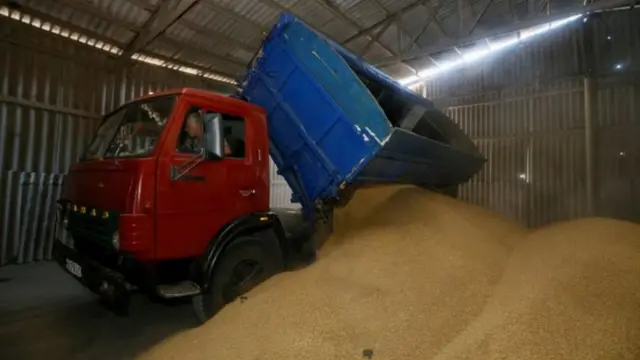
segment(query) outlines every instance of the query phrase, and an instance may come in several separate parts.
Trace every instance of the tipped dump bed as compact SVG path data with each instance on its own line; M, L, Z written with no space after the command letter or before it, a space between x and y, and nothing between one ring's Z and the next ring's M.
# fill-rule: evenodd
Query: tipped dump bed
M283 14L266 38L261 50L250 68L242 85L242 97L265 108L267 112L272 158L302 205L309 208L315 203L339 198L349 187L371 183L403 183L431 187L449 186L465 182L481 168L484 160L468 137L445 115L435 109L431 102L414 94L347 50L329 40L289 14Z

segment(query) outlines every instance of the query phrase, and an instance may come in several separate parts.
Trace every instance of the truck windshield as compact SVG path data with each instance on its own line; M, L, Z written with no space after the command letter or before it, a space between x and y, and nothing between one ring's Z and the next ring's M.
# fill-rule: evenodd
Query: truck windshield
M152 152L173 109L176 100L176 96L163 96L129 104L124 106L106 117L100 126L94 138L85 152L83 159L88 160L104 157L139 157L148 155Z

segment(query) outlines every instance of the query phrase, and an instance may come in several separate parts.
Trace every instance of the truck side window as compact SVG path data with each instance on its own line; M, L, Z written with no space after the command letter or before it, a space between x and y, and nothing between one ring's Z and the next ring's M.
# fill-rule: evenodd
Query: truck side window
M227 146L229 153L225 156L232 158L244 158L246 153L245 148L246 145L245 140L245 120L240 117L225 115L223 115L223 123L225 143L225 153L227 150Z
M192 107L186 114L178 141L177 150L182 153L198 153L201 148L201 141L204 133L203 128L204 119L210 116L217 114L222 115L223 123L225 146L225 157L230 158L244 158L246 153L245 148L245 123L244 118L230 115L222 114L196 107Z
M203 123L203 116L202 112L199 108L193 107L186 113L185 117L178 141L177 150L182 153L198 153L201 148L201 143L204 132Z

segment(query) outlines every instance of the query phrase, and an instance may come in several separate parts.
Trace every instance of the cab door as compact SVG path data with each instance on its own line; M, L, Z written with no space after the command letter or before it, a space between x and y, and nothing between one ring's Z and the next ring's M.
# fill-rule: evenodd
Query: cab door
M255 190L254 161L252 143L253 131L241 110L222 102L218 103L202 98L183 96L183 104L179 108L177 117L179 125L173 126L168 141L170 146L163 146L165 151L158 161L157 180L157 260L194 257L202 253L211 239L224 225L245 214L252 212ZM175 169L194 159L196 153L185 151L181 145L186 139L185 121L188 116L195 113L204 116L221 114L230 151L222 160L203 160L177 180L171 176L176 173Z

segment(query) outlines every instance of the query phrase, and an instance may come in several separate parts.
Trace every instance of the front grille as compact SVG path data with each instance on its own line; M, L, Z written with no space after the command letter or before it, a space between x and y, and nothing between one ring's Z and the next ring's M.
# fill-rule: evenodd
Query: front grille
M113 248L112 239L118 228L118 214L113 212L99 211L98 209L75 206L69 213L69 231L74 241L74 246L78 252L106 265L111 265L110 263L117 259L117 251Z
M80 220L70 220L70 227L72 234L76 237L84 238L101 244L111 246L111 240L116 230L116 229L111 228L110 224L106 224L101 221L91 221L84 219Z

